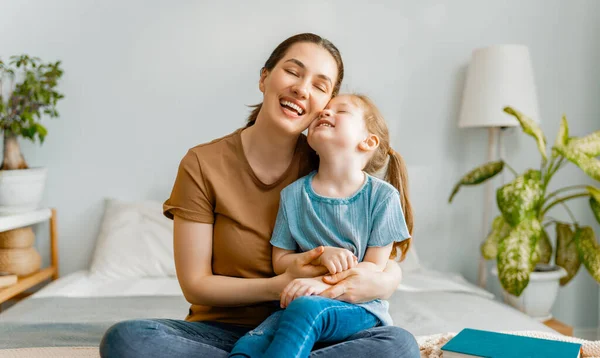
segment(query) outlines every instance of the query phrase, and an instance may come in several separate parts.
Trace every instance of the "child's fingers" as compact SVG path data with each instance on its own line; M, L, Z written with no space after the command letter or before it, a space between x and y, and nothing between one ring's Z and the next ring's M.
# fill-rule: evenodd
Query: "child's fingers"
M299 288L300 287L296 284L290 289L284 298L284 302L283 303L282 308L285 308L290 304L294 297L296 293Z
M345 260L346 259L341 259L337 261L337 265L335 266L340 270L337 272L341 272L346 270L346 267L345 267L347 264Z
M280 303L281 307L283 308L287 307L292 300L296 293L299 288L301 287L298 282L295 282L287 291L283 296L282 294L282 299Z
M309 291L311 288L311 286L307 285L303 286L296 292L296 293L293 299L292 300L297 298L300 297L309 295Z
M347 257L347 261L348 269L351 268L355 267L357 263L357 260L355 256L353 255Z
M291 288L294 284L294 281L292 281L285 287L280 296L280 306L281 308L285 308L284 303L285 305L286 297Z
M334 263L337 271L335 272L340 272L344 271L342 263L340 260L341 259L336 258L335 260L334 258Z
M336 271L336 267L333 261L329 261L325 263L325 267L329 270L330 274L334 274L339 271Z

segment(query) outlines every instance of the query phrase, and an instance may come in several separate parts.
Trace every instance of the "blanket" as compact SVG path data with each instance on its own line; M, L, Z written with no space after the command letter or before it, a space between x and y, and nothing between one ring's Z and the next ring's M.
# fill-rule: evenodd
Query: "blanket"
M42 347L40 348L30 348L8 349L0 350L0 358L68 358L100 358L99 352L97 347Z

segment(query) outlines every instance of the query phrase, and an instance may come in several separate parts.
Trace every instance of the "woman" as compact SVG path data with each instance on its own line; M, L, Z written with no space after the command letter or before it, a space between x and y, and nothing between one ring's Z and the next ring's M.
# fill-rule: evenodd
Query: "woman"
M186 320L138 320L119 322L107 331L100 345L100 352L103 357L163 357L167 356L226 357L235 342L271 314L279 306L280 295L286 286L296 278L317 276L325 273L322 268L310 264L322 253L317 249L304 253L282 274L275 276L272 268L270 238L275 223L281 190L314 168L312 153L302 133L333 96L338 93L344 74L343 62L337 48L328 41L314 34L299 34L284 41L274 50L261 71L259 88L263 94L263 102L252 111L247 126L229 135L190 149L182 160L170 198L164 204L164 215L174 219L174 252L178 279L184 295L191 306ZM398 327L376 327L355 334L344 342L313 350L311 357L411 357L418 356L418 348L412 335ZM383 273L357 268L332 276L326 283L333 285L322 296L350 302L363 302L391 296L401 279L401 271L394 261L389 261Z

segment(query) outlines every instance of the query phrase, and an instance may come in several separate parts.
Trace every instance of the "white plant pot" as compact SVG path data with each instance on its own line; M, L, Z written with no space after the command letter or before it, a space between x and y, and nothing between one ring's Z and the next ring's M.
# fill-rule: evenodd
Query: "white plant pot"
M560 287L559 282L561 278L566 276L568 272L563 268L558 266L557 270L545 272L534 272L530 273L530 279L528 285L519 297L512 295L503 290L505 300L512 306L522 311L531 317L540 321L544 321L553 317L550 312L555 301ZM495 266L492 270L492 274L497 277L499 272Z
M31 169L8 170L0 170L0 215L11 215L31 211L39 208L39 205L42 199L45 187L47 172L47 168L29 168Z

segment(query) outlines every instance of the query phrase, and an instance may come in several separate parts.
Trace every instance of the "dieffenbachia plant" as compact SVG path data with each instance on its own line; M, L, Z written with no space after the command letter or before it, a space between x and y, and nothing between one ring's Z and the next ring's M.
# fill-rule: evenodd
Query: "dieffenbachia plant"
M450 203L462 186L475 185L482 183L500 173L505 168L509 168L515 176L514 180L496 190L496 202L501 214L493 220L489 234L481 247L481 253L485 259L496 259L501 284L508 293L519 297L529 282L529 276L539 262L548 264L554 254L556 265L563 267L569 274L560 281L560 285L565 285L572 279L583 264L596 281L600 282L600 247L590 226L581 226L564 202L577 198L589 198L589 205L596 219L600 224L600 189L593 186L577 185L564 187L551 192L546 191L550 181L557 171L569 162L573 163L591 178L600 181L600 130L583 137L569 137L567 118L563 116L557 138L548 159L546 139L540 127L529 118L511 107L507 107L503 110L518 120L524 132L534 138L542 158L540 170L529 169L520 175L503 161L499 161L487 163L467 173L455 186L449 199ZM571 219L571 223L560 222L548 216L548 211L558 205L564 206ZM556 248L552 247L546 229L550 225L555 225L556 237Z

